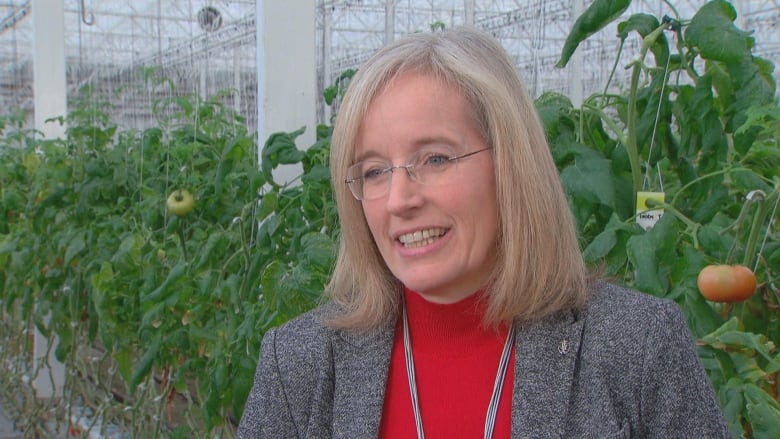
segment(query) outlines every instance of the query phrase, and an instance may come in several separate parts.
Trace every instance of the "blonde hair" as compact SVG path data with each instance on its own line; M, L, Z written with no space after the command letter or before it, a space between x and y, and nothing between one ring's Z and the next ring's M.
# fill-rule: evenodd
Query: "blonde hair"
M486 324L531 321L562 310L580 306L587 298L590 277L583 261L572 216L539 118L532 100L506 51L490 36L469 27L458 27L439 32L410 34L381 49L363 65L352 79L339 109L332 137L330 158L333 188L341 223L340 248L332 277L326 289L326 295L339 305L342 313L330 322L333 326L369 329L397 316L402 286L384 263L367 225L360 202L352 196L345 182L347 168L353 163L355 144L365 113L375 96L400 74L411 71L431 75L460 91L471 106L477 127L484 139L493 149L500 226L497 245L498 255L491 283L487 290Z

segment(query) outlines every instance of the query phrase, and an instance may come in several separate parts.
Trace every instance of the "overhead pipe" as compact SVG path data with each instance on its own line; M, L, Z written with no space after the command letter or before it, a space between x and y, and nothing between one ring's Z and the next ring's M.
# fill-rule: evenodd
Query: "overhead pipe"
M86 9L85 0L80 0L80 6L81 18L83 23L89 26L93 25L95 21L94 14L91 12L87 13Z

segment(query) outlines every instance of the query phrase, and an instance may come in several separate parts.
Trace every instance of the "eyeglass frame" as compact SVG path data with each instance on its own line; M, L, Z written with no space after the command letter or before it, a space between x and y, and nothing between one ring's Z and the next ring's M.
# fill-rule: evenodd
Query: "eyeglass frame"
M418 165L411 163L400 165L392 165L380 170L382 175L389 172L392 175L396 169L405 169L409 178L418 183L417 175L413 169ZM492 150L492 147L487 147L478 150L446 158L447 162L453 162L457 165L458 160L469 157L488 150ZM345 179L345 182L348 186L353 197L360 201L366 201L366 197L358 197L352 187L352 183L365 178L361 176L359 177L349 177ZM363 160L350 165L350 168L364 161ZM388 180L388 188L391 183L392 179ZM381 198L381 196L369 199L371 200ZM361 194L363 191L361 185Z

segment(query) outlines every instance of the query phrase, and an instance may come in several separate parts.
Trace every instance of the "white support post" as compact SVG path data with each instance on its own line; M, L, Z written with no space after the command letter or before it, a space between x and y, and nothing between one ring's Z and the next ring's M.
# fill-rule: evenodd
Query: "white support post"
M475 19L475 7L474 0L464 0L464 24L469 26L474 25Z
M735 21L736 26L743 30L746 29L747 23L746 17L744 11L744 6L742 1L737 0L732 2L732 3L735 8L737 13L737 17Z
M581 107L584 100L583 67L583 61L582 52L585 48L581 46L580 49L573 54L571 59L572 71L572 76L570 94L572 103L575 108ZM573 0L573 17L578 18L584 11L584 7L583 0Z
M242 102L243 97L241 75L242 72L240 50L235 50L233 53L233 61L232 59L234 76L233 77L233 87L235 91L234 96L233 109L237 114L241 114Z
M199 83L198 90L198 100L202 99L209 96L209 91L207 88L208 84L207 79L208 62L202 62L197 66L199 67L198 76Z
M63 0L32 0L33 40L33 68L34 114L35 128L43 133L46 138L56 138L63 137L65 133L65 127L58 124L44 122L49 118L66 115L67 108L66 95L64 28L64 11Z
M315 3L310 0L295 0L281 1L261 0L256 2L258 99L258 146L262 147L270 134L281 131L290 132L305 126L307 131L297 139L298 148L306 148L312 145L316 138L316 72ZM275 176L280 184L291 181L301 172L296 166L278 170Z
M384 43L388 44L394 41L395 35L395 0L386 0L385 7L385 32Z
M35 127L47 140L65 137L65 127L55 122L46 123L47 119L67 115L67 95L66 91L64 9L63 0L32 0L33 40L33 67L34 119ZM61 397L65 379L65 366L55 358L53 345L49 345L49 340L35 328L33 365L38 374L33 377L33 385L39 398ZM52 342L56 345L58 341L56 337Z
M333 5L322 5L323 10L322 45L322 52L321 56L323 68L322 69L322 89L331 86L333 81L332 62L331 58L332 38L332 11ZM326 104L322 106L323 113L320 120L329 125L332 115L331 107Z

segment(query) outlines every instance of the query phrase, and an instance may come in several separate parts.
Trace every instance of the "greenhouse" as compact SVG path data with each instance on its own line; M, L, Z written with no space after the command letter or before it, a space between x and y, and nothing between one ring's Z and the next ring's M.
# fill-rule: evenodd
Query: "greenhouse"
M331 140L345 93L374 53L410 34L444 33L461 27L474 28L499 43L511 59L533 104L572 217L582 258L589 271L612 283L679 305L731 437L780 438L780 212L780 92L780 3L776 0L204 0L1 0L0 5L0 438L108 438L245 437L238 431L255 380L264 334L319 306L349 244L342 237L343 216L331 176L340 175L331 155ZM410 179L425 178L423 162L377 162L382 165L347 179L353 194L367 209L369 172L397 179L403 167ZM454 153L445 157L454 167L468 162ZM568 338L556 347L561 356L569 352Z

